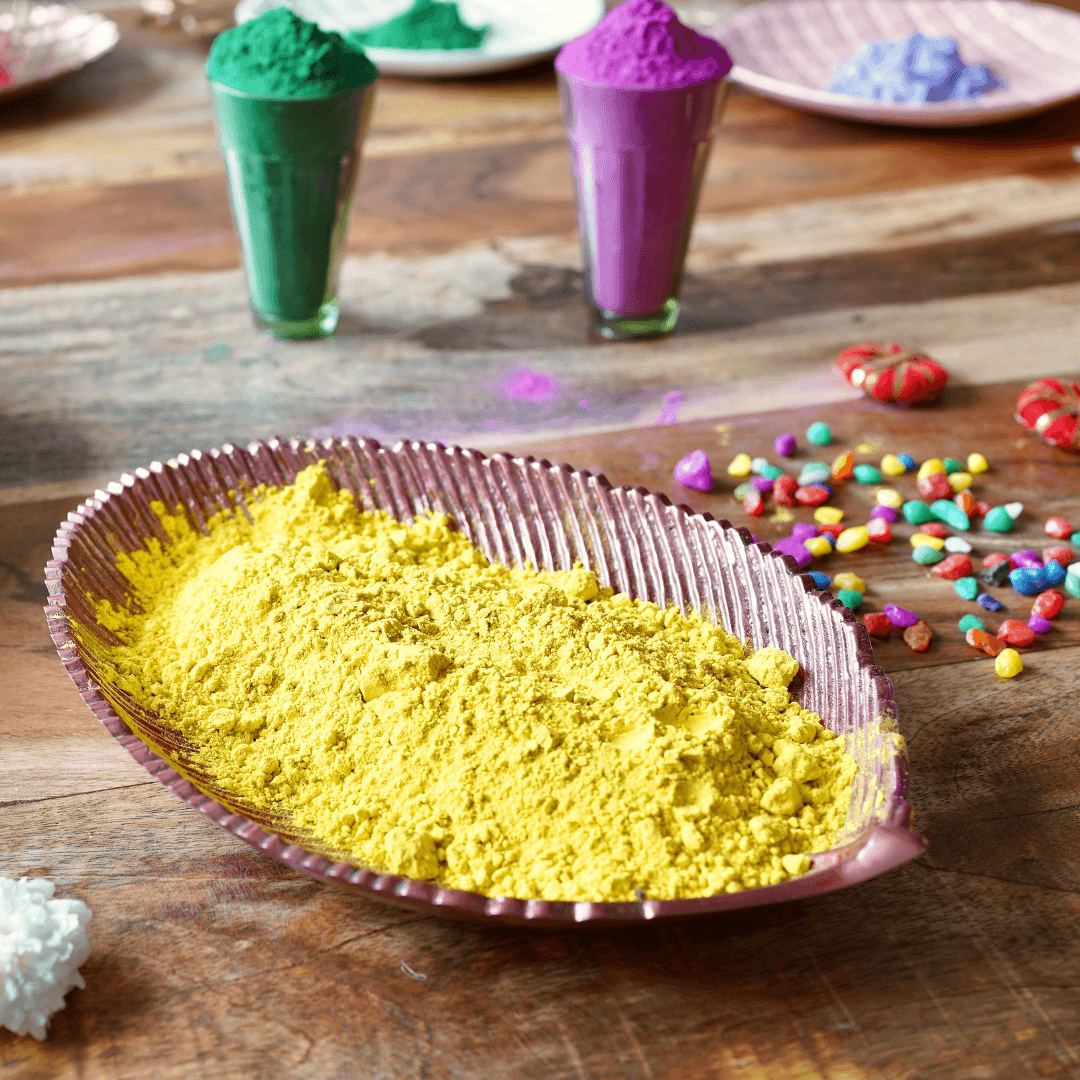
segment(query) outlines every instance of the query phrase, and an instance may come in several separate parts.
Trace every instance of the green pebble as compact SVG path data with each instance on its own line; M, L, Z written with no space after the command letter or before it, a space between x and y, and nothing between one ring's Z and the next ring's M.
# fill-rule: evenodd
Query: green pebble
M774 480L783 474L783 470L771 464L767 464L761 468L760 473L761 476Z
M882 479L882 475L879 469L872 465L864 463L861 463L854 466L853 475L856 481L863 484L876 484L880 483Z
M1013 524L1013 519L1004 507L1000 506L991 509L985 517L983 521L984 528L999 533L1006 533L1012 530Z
M973 576L967 576L954 581L954 588L958 595L965 600L974 601L980 591L978 579Z
M832 440L831 432L827 425L822 422L815 422L809 426L806 432L807 439L813 444L821 446L829 445Z
M930 566L942 561L946 557L944 552L924 544L915 548L912 555L913 560L921 565Z
M947 457L943 459L943 464L947 475L963 471L964 467L960 461L954 458Z
M970 521L968 515L958 506L953 502L947 499L941 499L935 501L930 508L934 516L957 530L966 531L970 529Z
M959 621L959 628L961 633L964 634L970 629L975 628L985 631L986 627L982 619L972 614L966 614Z
M737 486L734 491L734 496L736 499L741 501L749 492L757 490L752 483L746 482Z
M919 500L912 500L903 504L902 508L902 512L906 520L910 523L916 525L935 520L935 515L927 504Z
M1080 576L1072 574L1068 574L1064 582L1064 587L1067 593L1076 598L1080 598Z
M842 589L837 591L837 599L848 608L852 610L857 610L863 602L863 594L857 590L849 589Z
M1073 533L1070 539L1071 543L1074 545L1080 546L1080 531L1076 531L1078 532Z

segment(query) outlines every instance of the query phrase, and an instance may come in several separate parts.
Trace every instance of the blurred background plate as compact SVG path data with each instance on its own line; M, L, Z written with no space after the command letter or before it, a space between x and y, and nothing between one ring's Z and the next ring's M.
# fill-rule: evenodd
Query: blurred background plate
M479 48L463 50L427 50L372 48L364 49L383 74L411 77L456 77L478 75L521 67L553 56L564 43L588 31L605 13L603 0L472 0L461 0L459 7L463 20L471 26L491 25L491 31ZM344 34L378 25L410 8L412 0L364 0L348 3L337 0L290 0L285 6L274 0L241 0L234 13L237 23L247 21L274 7L286 6L305 19Z
M749 7L709 31L726 46L735 63L731 79L771 99L809 111L870 122L919 127L959 127L998 123L1037 113L1080 95L1080 14L1061 8L1015 0L783 0ZM961 57L966 64L986 64L1007 85L976 100L915 105L869 101L825 91L836 66L869 40L901 40L916 30L933 37L950 36L957 40Z
M53 85L108 53L119 42L119 30L115 23L96 13L90 13L73 6L58 4L34 4L0 0L0 65L8 74L10 82L0 88L0 103Z

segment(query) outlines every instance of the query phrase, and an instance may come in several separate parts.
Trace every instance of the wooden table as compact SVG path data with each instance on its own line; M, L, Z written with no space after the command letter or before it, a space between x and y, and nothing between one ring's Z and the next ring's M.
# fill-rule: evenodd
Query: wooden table
M710 167L679 332L668 341L597 347L586 340L566 157L550 68L454 84L386 81L380 92L345 274L343 329L329 342L287 345L256 336L248 318L197 48L154 35L121 12L126 40L111 57L55 93L0 118L0 718L0 874L46 875L93 907L93 954L45 1044L0 1032L0 1076L117 1078L534 1077L713 1077L734 1080L972 1080L1080 1076L1077 994L1080 918L1079 604L1074 600L1015 682L1003 683L960 639L955 620L972 607L908 559L905 527L891 548L826 560L822 570L856 569L869 580L868 609L892 599L921 611L937 637L922 657L894 639L875 647L893 682L910 751L916 824L932 841L926 856L878 880L814 901L641 931L540 933L467 927L353 900L263 859L164 792L97 726L64 674L44 630L42 569L57 522L97 485L151 459L226 440L327 430L444 438L555 458L653 488L776 539L791 522L744 518L721 466L738 450L769 454L774 434L826 418L845 447L960 455L979 448L995 465L978 489L990 501L1022 498L1028 509L1008 538L972 534L977 553L1042 545L1041 522L1052 511L1080 520L1080 457L1049 449L1011 422L1017 387L1037 374L1075 371L1080 292L1080 105L1006 128L946 134L894 131L811 118L736 92ZM950 367L954 383L940 407L900 412L856 398L830 369L837 350L860 339L897 339L927 348ZM675 459L698 446L712 453L722 479L709 496L677 490L669 477ZM520 367L544 372L559 384L550 401L508 398L505 379ZM859 521L873 490L849 484L838 501ZM666 395L679 393L678 423L655 425ZM1029 605L1002 589L1012 616Z

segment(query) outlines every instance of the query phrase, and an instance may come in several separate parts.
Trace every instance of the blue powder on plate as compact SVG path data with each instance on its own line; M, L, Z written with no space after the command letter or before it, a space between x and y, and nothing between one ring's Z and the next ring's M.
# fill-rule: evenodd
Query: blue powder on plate
M895 42L872 41L861 46L855 55L838 66L828 89L833 92L870 100L909 104L918 104L951 100L971 100L1005 85L984 65L966 65L960 58L956 41L950 37L930 38L916 32L904 40Z

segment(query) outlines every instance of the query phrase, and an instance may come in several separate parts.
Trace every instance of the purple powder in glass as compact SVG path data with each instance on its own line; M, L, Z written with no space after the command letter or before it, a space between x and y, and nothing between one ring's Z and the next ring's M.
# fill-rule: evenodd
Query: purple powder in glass
M870 517L884 520L890 523L896 523L899 519L899 515L897 511L890 507L882 505L875 505L870 513Z
M912 626L919 622L919 616L915 613L891 603L884 604L884 613L893 626L904 628Z
M776 551L794 558L799 568L803 569L811 563L813 557L801 540L791 537L778 540L773 546Z

